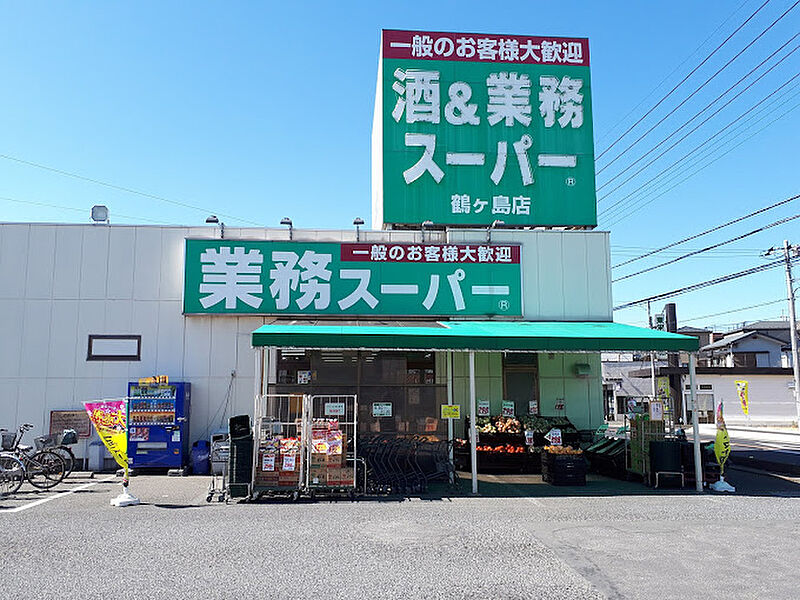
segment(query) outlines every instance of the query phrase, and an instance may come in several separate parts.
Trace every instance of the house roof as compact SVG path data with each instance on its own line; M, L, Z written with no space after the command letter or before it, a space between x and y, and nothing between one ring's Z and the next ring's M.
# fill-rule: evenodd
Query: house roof
M770 342L781 345L785 344L785 341L773 337L757 331L743 331L730 334L716 341L701 348L701 351L707 351L714 350L730 346L746 338L755 337Z

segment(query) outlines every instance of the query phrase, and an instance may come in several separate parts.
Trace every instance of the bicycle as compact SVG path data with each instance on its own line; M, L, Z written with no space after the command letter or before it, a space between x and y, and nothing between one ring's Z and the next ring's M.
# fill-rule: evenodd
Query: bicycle
M42 489L49 489L63 481L66 472L64 460L57 454L50 450L35 451L32 446L21 445L24 433L33 428L32 424L26 423L20 426L13 438L4 429L2 438L3 450L17 458L23 465L26 479L35 487Z
M17 492L21 486L25 476L25 468L21 460L12 454L8 453L0 453L0 499L9 496Z
M65 478L72 474L77 460L69 445L77 444L77 433L72 429L64 429L61 434L40 436L34 439L37 450L48 450L56 453L64 460L65 466Z

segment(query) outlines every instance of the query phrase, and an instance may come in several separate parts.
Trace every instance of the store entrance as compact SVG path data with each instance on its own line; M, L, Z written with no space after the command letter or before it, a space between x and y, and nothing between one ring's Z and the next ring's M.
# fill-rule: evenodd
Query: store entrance
M503 356L504 399L514 402L515 415L527 415L538 414L538 379L537 354L509 354Z

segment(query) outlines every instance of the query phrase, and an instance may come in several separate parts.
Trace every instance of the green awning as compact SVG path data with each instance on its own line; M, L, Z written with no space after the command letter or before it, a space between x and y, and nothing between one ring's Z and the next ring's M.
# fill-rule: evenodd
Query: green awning
M698 338L610 322L510 322L488 321L445 321L425 324L383 325L349 325L281 323L265 324L252 333L252 345L256 347L268 346L311 349L382 349L419 350L563 352L600 351L698 351L699 344Z

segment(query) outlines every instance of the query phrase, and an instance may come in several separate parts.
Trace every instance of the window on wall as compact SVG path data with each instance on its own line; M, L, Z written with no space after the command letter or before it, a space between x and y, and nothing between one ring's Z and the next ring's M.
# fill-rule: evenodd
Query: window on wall
M538 380L538 353L504 353L503 358L503 373L504 399L514 402L516 415L538 414L539 405Z
M141 335L89 334L88 338L87 355L87 361L141 361Z

